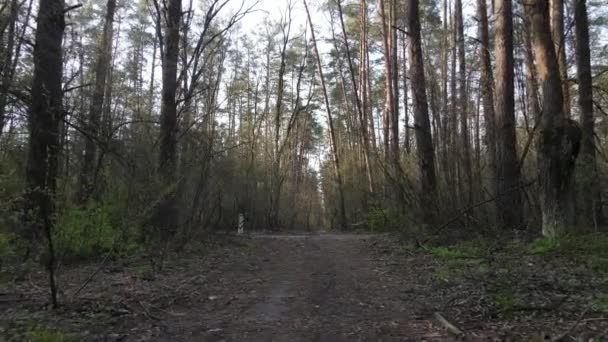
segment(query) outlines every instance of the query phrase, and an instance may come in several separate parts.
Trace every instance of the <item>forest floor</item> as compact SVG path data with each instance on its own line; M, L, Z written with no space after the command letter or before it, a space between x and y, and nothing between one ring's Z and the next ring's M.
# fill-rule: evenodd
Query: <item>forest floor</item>
M563 253L538 256L521 251L493 252L482 256L465 249L430 249L406 247L389 236L343 234L259 235L247 237L225 237L201 250L188 250L170 258L161 272L154 273L143 258L117 263L64 266L58 271L62 306L56 310L49 309L44 273L35 273L20 281L0 284L0 341L354 341L450 341L456 339L437 318L438 313L465 333L464 340L549 340L608 336L608 304L606 279ZM78 289L96 270L100 270L86 287L76 295Z

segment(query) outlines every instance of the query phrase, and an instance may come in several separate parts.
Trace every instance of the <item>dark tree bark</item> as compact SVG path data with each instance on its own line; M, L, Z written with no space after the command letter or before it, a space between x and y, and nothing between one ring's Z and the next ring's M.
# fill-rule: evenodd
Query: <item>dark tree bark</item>
M588 220L587 223L594 223L603 222L602 204L596 157L595 134L595 122L593 108L593 91L590 56L589 37L589 25L587 11L586 0L574 0L574 15L576 46L576 60L578 79L578 102L580 110L580 119L582 132L581 151L581 163L584 172L582 184L583 202L583 209L584 217Z
M564 112L566 117L570 117L571 110L570 103L570 94L568 82L568 77L566 55L566 45L564 27L564 0L550 0L551 6L550 14L552 39L555 47L557 57L560 76L562 83L562 88Z
M471 154L471 150L468 114L467 76L465 53L465 46L464 27L462 7L462 0L455 0L456 33L457 41L456 39L459 69L458 72L459 90L458 99L460 115L461 156L462 160L462 172L465 179L463 199L468 206L473 202L473 180Z
M421 186L421 193L423 214L425 223L432 224L434 220L436 187L435 162L434 150L428 111L428 105L426 93L426 85L421 41L418 0L408 0L408 6L407 25L410 36L409 51L410 69L410 78L412 86L412 102L413 106L415 131Z
M177 161L177 135L178 131L176 94L178 89L177 70L179 52L180 26L182 11L182 0L165 0L162 16L165 20L162 49L162 90L161 94L160 135L159 173L164 184L169 187L176 181ZM168 196L162 207L161 220L162 234L168 237L174 234L176 227L177 215L174 196Z
M111 62L113 27L114 16L116 5L116 0L108 0L106 10L106 14L104 27L97 46L97 56L94 69L95 75L95 82L89 111L88 122L86 126L87 130L82 170L80 176L80 182L78 199L81 204L87 201L87 200L94 190L95 176L95 169L97 158L97 144L99 137L101 120L106 84L106 78L111 67Z
M554 238L564 234L573 222L572 207L572 175L578 153L581 137L580 128L572 121L567 119L563 110L563 96L557 58L552 40L547 6L549 0L532 0L526 4L525 9L531 25L532 33L532 42L538 74L543 96L542 101L543 112L540 120L539 141L539 168L542 221L542 231L544 236Z
M33 244L37 243L39 234L44 234L48 245L46 260L46 266L48 270L52 304L56 308L57 302L55 279L55 266L54 249L52 237L55 221L55 207L54 200L56 189L58 166L58 157L60 150L60 125L64 116L62 100L63 96L62 84L63 64L62 42L65 26L64 12L65 2L61 0L40 0L34 51L34 71L31 94L31 104L29 112L29 137L28 156L26 170L26 221L30 230L27 234Z
M496 0L496 36L495 49L496 63L495 67L496 87L496 97L495 101L497 136L496 144L497 178L498 182L497 195L498 223L504 227L515 228L522 224L523 217L522 204L520 192L511 190L520 185L520 171L517 154L516 127L514 96L513 33L512 4L511 0Z
M481 81L480 87L485 127L485 133L484 142L486 146L486 152L490 181L490 192L493 196L497 192L498 186L496 155L496 132L494 102L494 81L492 71L489 32L486 0L477 0L479 25L479 38L481 43L480 50L480 60L479 64Z
M9 87L12 82L12 77L13 77L11 68L15 43L17 15L18 15L18 4L17 0L11 0L8 11L8 18L6 18L6 25L8 28L7 32L6 45L2 44L3 42L2 36L0 36L0 59L3 62L0 66L0 137L2 137L3 130L4 130ZM4 20L0 21L0 25L4 26ZM0 33L4 34L3 29Z

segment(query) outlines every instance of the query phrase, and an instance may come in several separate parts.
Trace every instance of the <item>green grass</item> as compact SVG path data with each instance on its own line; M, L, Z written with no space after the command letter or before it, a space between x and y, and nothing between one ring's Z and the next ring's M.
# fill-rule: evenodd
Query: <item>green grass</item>
M506 290L502 290L494 295L494 302L499 312L505 314L511 313L516 311L520 309L522 305L521 301L511 292Z
M73 334L69 334L64 332L56 331L40 328L34 328L26 333L27 341L30 342L74 342L78 341L77 337Z
M565 253L575 253L578 255L592 255L604 257L608 257L608 234L586 234L588 235L568 236L558 239L541 238L534 241L527 246L527 250L530 254L537 255L546 255L558 252Z
M446 247L435 247L431 249L431 254L436 257L442 259L446 260L461 259L477 259L481 258L481 253L479 249L473 246L465 245L460 246Z
M541 238L534 241L527 246L527 250L530 254L537 255L546 255L552 253L556 251L560 248L560 241L553 239Z

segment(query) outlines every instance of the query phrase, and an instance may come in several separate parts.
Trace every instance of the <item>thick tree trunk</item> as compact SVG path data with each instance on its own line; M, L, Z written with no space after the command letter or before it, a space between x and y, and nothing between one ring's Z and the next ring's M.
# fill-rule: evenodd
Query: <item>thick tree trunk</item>
M337 184L338 185L340 225L340 229L347 229L348 227L345 206L344 192L343 187L343 182L340 165L340 159L339 159L337 142L333 119L323 72L322 65L317 45L314 28L306 0L303 0L307 15L309 24L310 26L313 45L318 68L322 91L327 114L331 144L331 153L333 158Z
M588 224L595 224L603 222L602 205L601 195L595 149L595 122L593 108L593 91L590 56L589 35L589 25L587 11L586 0L574 0L574 15L576 46L576 60L578 79L578 102L580 109L580 119L582 132L581 151L581 162L583 174L581 183L583 196L583 212Z
M417 85L412 87L412 101L414 116L415 132L417 148L419 173L420 173L422 208L425 223L430 224L434 222L435 207L436 183L434 152L433 143L429 118L424 67L421 42L418 0L408 0L409 8L407 19L407 24L410 36L409 52L410 68L410 75L411 85Z
M165 186L172 186L176 180L177 162L177 134L178 130L177 119L177 106L176 95L178 87L177 68L179 52L180 26L182 11L182 0L166 0L163 17L165 21L164 30L164 38L162 54L162 87L160 121L161 119L160 132L159 173ZM177 214L174 196L169 195L162 206L160 215L161 237L165 240L175 234L177 218Z
M523 217L521 195L520 191L513 191L514 188L520 185L520 169L518 164L514 94L513 30L512 7L512 0L496 0L496 33L495 52L496 60L495 71L496 101L495 105L496 115L496 131L497 135L496 144L497 178L498 182L497 193L498 224L507 228L515 228L521 225Z
M580 128L573 122L567 119L563 110L563 99L561 83L557 58L551 36L547 6L549 0L532 0L525 9L531 25L532 33L532 43L535 53L535 59L538 70L539 81L542 88L543 100L543 113L540 121L539 142L539 172L541 193L542 229L543 235L550 238L554 238L564 234L573 222L571 208L572 175L577 155L581 137Z
M97 46L97 55L95 67L95 81L94 86L86 129L87 133L85 144L84 156L80 179L78 199L81 204L87 200L94 190L95 169L97 158L97 145L99 137L102 112L106 82L106 78L111 65L111 59L114 15L116 6L116 0L108 0L104 27Z
M35 245L38 235L44 233L48 246L46 264L49 274L52 305L57 306L54 251L52 236L55 220L55 200L58 166L58 155L60 151L60 125L64 116L62 100L63 96L62 84L63 64L62 42L65 26L64 12L65 2L61 0L40 0L34 52L34 71L31 94L31 104L29 112L29 137L28 156L26 170L26 219L29 224L31 242Z

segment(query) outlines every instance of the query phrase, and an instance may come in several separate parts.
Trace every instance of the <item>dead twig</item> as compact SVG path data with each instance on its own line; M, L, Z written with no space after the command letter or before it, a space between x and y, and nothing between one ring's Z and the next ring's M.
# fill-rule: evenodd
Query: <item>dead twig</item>
M567 336L569 334L582 322L583 322L583 319L592 307L592 305L589 305L581 314L575 323L566 331L562 334L552 340L552 342L558 342L564 340Z
M92 273L78 289L73 295L72 297L76 297L93 279L105 266L108 260L111 253L108 253L104 258L101 263L99 267Z
M434 316L447 330L447 332L451 335L459 337L464 337L464 332L451 323L446 319L438 312L435 312Z

